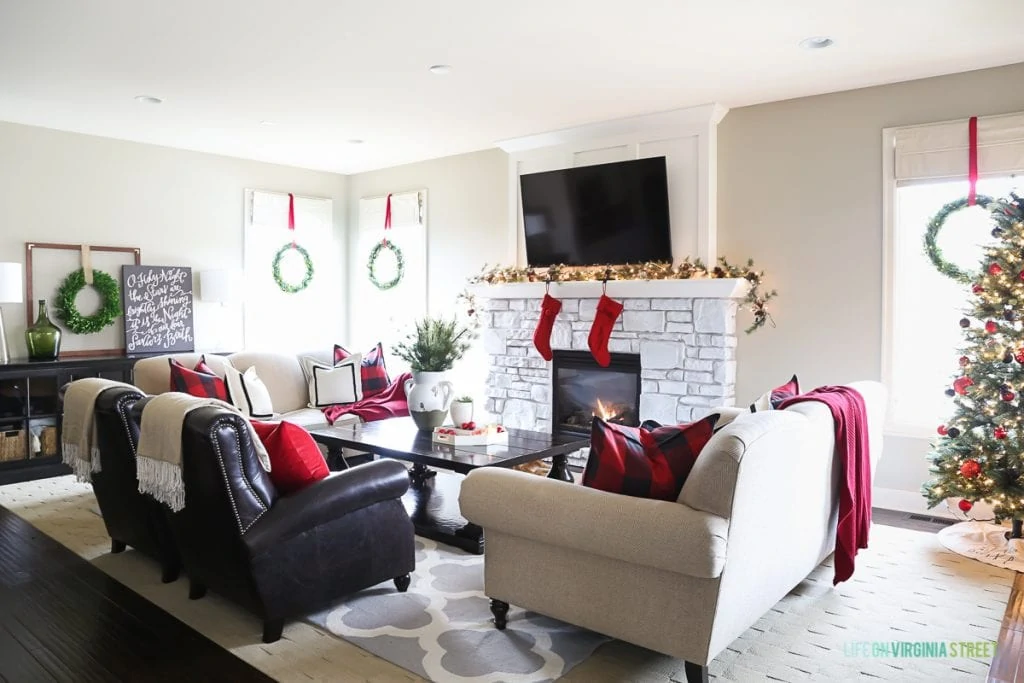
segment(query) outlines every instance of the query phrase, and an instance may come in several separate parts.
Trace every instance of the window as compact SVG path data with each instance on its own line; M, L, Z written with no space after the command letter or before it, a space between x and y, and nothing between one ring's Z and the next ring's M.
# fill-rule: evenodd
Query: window
M953 409L944 393L955 375L958 352L964 341L958 322L970 298L970 288L939 273L924 252L923 238L928 222L945 204L967 195L968 137L966 120L886 130L884 134L884 199L886 219L885 318L883 349L883 379L890 391L887 432L918 437L931 436ZM997 198L1024 187L1018 174L1024 171L1024 114L978 118L979 193ZM976 271L985 245L991 243L991 224L985 211L978 207L959 211L949 216L938 240L946 258L962 268Z
M895 196L894 254L891 344L890 421L909 432L934 433L935 427L944 421L952 407L944 393L956 368L957 351L963 343L962 330L956 322L962 317L970 296L970 287L940 274L924 252L923 238L927 222L945 204L966 195L966 180L915 183L897 186ZM945 257L963 269L976 271L983 253L983 246L991 241L991 224L986 211L978 206L951 214L938 238ZM979 180L978 193L1001 198L1017 186L1013 177L998 177Z
M340 338L343 328L345 300L341 262L342 242L334 235L332 201L327 199L295 197L295 235L288 230L288 194L246 190L246 221L244 237L245 324L245 348L293 352L330 349ZM294 240L310 254L315 274L306 288L294 294L282 291L272 277L272 265L277 251ZM300 283L306 271L303 259L297 251L289 249L281 259L282 278L288 283Z
M387 196L360 199L352 271L352 329L350 343L356 349L368 348L379 341L384 344L392 377L404 369L389 351L414 321L427 314L426 192L420 191L392 194L392 228L384 230ZM368 263L371 252L385 238L401 251L404 271L401 280L392 288L381 290L369 280ZM375 271L379 281L388 282L396 273L396 257L390 250L382 249L377 258Z

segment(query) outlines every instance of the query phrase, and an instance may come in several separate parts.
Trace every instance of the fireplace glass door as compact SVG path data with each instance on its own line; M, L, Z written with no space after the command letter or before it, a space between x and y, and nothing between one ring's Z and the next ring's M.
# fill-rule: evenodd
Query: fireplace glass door
M589 433L593 417L597 416L609 422L629 426L637 426L639 422L640 368L639 356L634 354L612 354L612 362L606 369L599 366L589 352L555 351L553 371L552 413L554 417L554 431L559 432Z

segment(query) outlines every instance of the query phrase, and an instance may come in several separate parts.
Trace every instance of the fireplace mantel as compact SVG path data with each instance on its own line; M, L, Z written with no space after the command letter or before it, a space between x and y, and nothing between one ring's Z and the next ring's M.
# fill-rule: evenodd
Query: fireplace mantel
M612 280L607 283L607 294L614 299L637 298L741 299L749 292L749 282L740 278L696 278L683 280L678 279L656 280ZM525 282L521 283L478 284L470 287L470 292L479 297L489 299L539 299L545 294L545 282ZM551 283L550 292L555 298L578 299L599 298L602 294L602 283L598 281Z

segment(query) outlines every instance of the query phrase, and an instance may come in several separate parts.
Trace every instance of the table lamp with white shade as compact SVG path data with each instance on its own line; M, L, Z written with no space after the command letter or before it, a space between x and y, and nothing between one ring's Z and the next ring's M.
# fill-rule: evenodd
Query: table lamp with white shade
M219 304L222 309L228 304L236 303L239 299L240 289L241 272L227 269L211 269L199 271L199 298L202 302ZM224 324L223 311L214 322L213 348L219 351L223 339L222 335Z
M0 304L9 303L23 303L23 285L22 264L17 262L0 262ZM5 331L2 306L0 309L0 363L7 363L11 358Z
M204 302L208 302L224 304L234 302L237 297L238 273L225 269L212 269L199 271L200 299Z

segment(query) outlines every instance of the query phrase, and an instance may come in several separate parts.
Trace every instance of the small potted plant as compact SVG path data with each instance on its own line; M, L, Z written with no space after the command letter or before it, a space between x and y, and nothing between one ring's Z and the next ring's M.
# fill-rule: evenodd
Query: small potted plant
M472 329L454 319L436 318L428 316L416 322L414 330L393 349L395 355L408 363L413 376L404 383L410 414L419 429L428 431L442 425L447 415L453 394L452 384L447 379L447 372L464 356L476 334Z
M471 396L465 395L454 399L450 407L450 412L452 421L456 428L464 424L473 422L473 413L474 411L473 400Z

